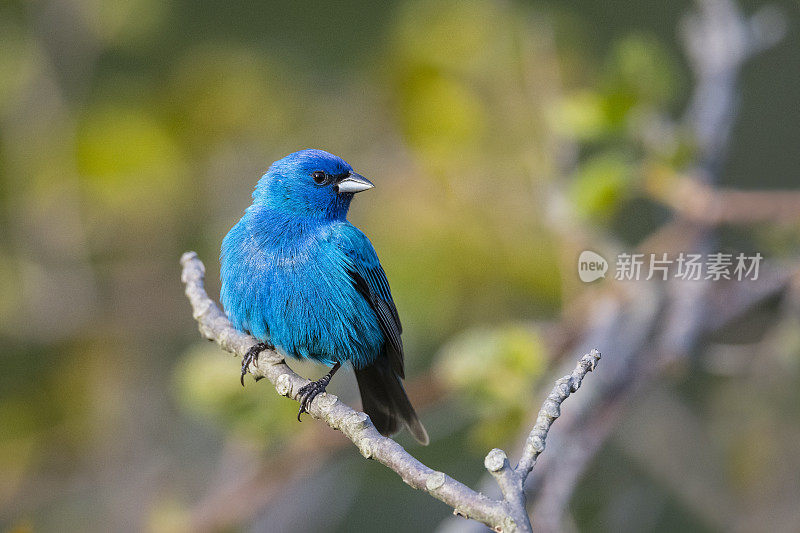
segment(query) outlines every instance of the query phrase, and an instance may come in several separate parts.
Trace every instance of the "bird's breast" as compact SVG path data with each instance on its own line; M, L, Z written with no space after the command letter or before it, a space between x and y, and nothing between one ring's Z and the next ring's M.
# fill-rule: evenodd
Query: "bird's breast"
M346 255L330 238L329 232L319 231L304 235L295 235L292 239L276 238L259 243L257 251L251 250L240 257L243 265L234 284L248 289L233 292L251 300L240 303L235 307L245 310L242 325L256 336L266 338L288 355L317 360L326 364L349 361L358 367L366 365L380 353L384 340L377 318L368 303L356 289L348 272L350 263Z

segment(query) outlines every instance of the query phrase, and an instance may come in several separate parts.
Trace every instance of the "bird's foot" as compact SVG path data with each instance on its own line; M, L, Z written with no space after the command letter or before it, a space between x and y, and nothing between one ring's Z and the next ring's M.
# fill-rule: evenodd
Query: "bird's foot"
M337 362L325 376L304 386L298 391L299 397L300 407L297 418L300 422L302 413L307 412L307 408L316 396L325 391L327 386L331 380L333 376L341 366L341 363Z
M274 346L268 343L261 342L254 345L248 350L243 359L240 380L243 387L244 385L244 378L251 364L258 361L258 358L261 352L268 349L274 349Z
M307 408L311 403L315 397L324 392L331 379L331 375L329 374L316 381L313 381L299 389L299 396L300 408L297 417L298 421L301 421L301 416L304 412L308 412Z

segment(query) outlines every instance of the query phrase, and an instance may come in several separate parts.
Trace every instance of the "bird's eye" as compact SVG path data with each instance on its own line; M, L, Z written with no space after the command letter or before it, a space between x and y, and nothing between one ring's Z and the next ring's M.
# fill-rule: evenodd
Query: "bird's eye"
M316 171L312 173L312 177L316 184L320 185L324 184L327 180L328 179L328 175L323 171Z

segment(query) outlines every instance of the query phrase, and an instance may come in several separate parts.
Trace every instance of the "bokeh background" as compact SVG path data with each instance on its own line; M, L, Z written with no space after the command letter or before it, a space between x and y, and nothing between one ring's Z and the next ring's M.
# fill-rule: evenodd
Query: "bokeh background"
M521 1L285 2L118 0L14 0L0 4L0 529L7 531L460 531L472 526L377 463L365 461L339 435L311 419L295 422L296 403L277 396L265 382L240 387L238 361L200 338L180 284L178 258L192 249L207 263L209 294L217 297L220 241L248 205L253 185L272 161L300 148L317 147L341 155L378 186L354 201L350 219L370 236L386 269L405 328L408 387L433 440L421 449L405 433L397 438L425 463L477 488L484 483L483 457L493 446L515 451L554 379L593 346L605 357L580 394L564 403L563 435L542 456L564 457L571 431L584 461L561 492L562 511L550 511L550 529L569 531L796 531L800 520L800 348L797 271L800 209L791 204L800 166L800 15L796 1L746 2ZM631 282L580 283L575 262L584 248L612 257L622 251L759 251L773 285ZM688 14L704 11L709 20L740 12L761 44L738 67L736 38L714 42L736 63L719 82L737 97L730 101L712 84L721 123L696 110L703 79L687 48ZM736 212L767 205L749 220L701 224L706 209L682 210L710 190L783 190L778 196L745 196ZM532 506L552 504L552 478L533 479ZM354 378L339 374L330 389L357 406ZM723 328L705 324L738 304L742 310ZM299 373L315 378L324 368L294 364ZM791 203L771 210L775 197Z

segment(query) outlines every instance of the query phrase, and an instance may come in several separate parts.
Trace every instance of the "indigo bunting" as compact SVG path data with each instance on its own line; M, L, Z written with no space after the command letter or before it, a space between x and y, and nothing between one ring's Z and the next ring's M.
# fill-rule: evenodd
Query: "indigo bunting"
M221 252L221 300L227 315L237 329L251 334L260 341L246 354L242 366L242 383L248 367L263 349L275 348L287 356L313 360L332 367L324 377L301 388L298 419L317 395L322 393L340 366L349 362L354 369L364 410L381 433L388 436L406 426L418 442L428 444L428 436L407 396L401 381L404 376L404 360L400 321L383 268L369 239L345 218L354 194L373 188L373 184L339 157L321 150L307 149L289 155L273 163L254 188L252 204L223 240Z

